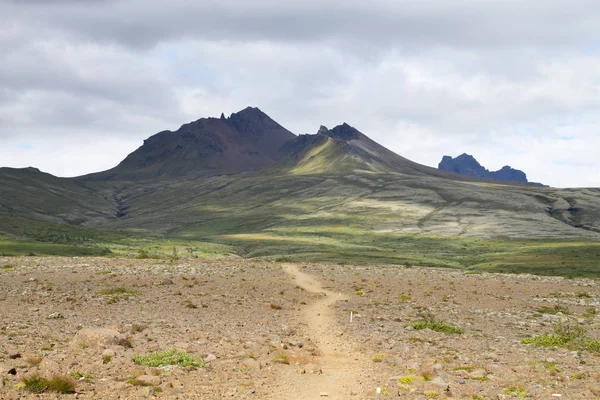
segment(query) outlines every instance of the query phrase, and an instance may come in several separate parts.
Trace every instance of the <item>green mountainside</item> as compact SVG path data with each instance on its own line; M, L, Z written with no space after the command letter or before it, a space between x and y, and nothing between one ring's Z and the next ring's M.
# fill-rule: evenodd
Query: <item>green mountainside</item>
M174 132L167 131L156 134L112 170L75 178L58 178L34 169L0 168L0 253L77 253L83 246L89 254L111 251L116 254L167 255L174 247L187 255L230 254L245 257L261 257L342 262L378 262L556 274L600 275L600 189L560 189L477 179L417 164L388 150L346 123L329 130L322 126L316 134L295 136L257 108L248 108L227 118L208 118L187 124ZM41 243L72 247L39 250Z

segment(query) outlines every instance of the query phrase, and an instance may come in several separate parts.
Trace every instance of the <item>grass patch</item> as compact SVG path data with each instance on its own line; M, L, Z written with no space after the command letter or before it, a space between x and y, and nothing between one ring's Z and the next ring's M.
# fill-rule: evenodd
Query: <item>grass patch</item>
M464 329L457 327L453 325L441 322L418 321L407 325L412 327L416 330L420 330L429 329L434 331L439 332L450 334L464 334Z
M386 355L382 353L381 353L374 355L372 359L374 363L380 363L384 360Z
M88 373L82 373L78 371L73 371L68 374L70 377L76 380L89 380L93 379L93 375Z
M204 361L194 359L191 355L185 352L174 349L167 349L167 350L150 353L142 355L138 355L133 358L135 364L151 367L159 367L172 365L176 365L184 367L191 366L200 367L204 367Z
M543 347L559 347L571 349L584 350L595 352L600 352L600 340L590 338L587 336L585 328L577 325L562 323L554 326L552 333L524 339L523 338L522 343Z
M57 375L49 379L46 379L39 376L34 376L23 379L22 384L23 384L23 388L31 393L42 393L48 391L66 394L75 393L75 383L70 377Z
M408 375L406 376L402 376L398 379L400 383L409 385L412 384L416 377L412 375Z
M570 314L570 313L569 309L565 306L561 305L556 304L558 305L550 306L544 306L540 307L536 310L538 313L555 315L559 313L566 315Z
M502 390L502 394L509 395L514 397L516 396L517 397L524 398L528 396L527 392L523 387L519 386L513 386L511 387L503 388Z
M283 354L279 354L274 360L274 362L287 365L290 364L289 360L287 355Z
M134 386L151 386L151 385L145 382L141 381L136 378L132 378L126 381L126 382Z

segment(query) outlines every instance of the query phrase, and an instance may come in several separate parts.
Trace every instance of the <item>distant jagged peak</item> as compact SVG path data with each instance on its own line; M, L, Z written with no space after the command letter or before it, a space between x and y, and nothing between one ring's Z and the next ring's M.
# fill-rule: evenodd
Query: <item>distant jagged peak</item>
M496 171L490 171L481 165L473 156L466 153L464 153L454 158L446 155L442 159L438 167L439 169L454 172L463 175L476 177L486 179L519 182L527 183L528 181L526 175L523 171L515 169L507 165Z

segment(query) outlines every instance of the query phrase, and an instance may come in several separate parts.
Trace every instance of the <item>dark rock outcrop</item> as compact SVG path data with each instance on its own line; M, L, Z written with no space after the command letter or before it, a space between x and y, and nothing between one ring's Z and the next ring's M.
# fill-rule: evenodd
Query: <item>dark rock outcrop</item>
M462 175L475 177L485 179L527 183L528 181L526 175L523 171L515 169L509 166L505 166L501 169L497 171L489 171L478 162L473 156L467 154L463 154L455 158L448 156L444 156L442 160L439 164L438 168L442 170L454 172Z

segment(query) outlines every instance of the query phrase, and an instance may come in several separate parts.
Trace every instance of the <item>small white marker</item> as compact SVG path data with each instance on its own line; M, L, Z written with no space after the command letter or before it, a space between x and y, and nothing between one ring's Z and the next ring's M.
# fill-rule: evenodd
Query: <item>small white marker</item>
M353 320L353 313L351 310L350 315L350 321L352 324Z

